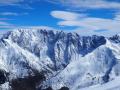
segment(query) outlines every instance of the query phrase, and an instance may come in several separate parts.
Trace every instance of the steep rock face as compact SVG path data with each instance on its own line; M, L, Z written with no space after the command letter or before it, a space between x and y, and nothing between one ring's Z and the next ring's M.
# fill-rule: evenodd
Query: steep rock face
M0 70L0 84L5 84L3 83L7 82L7 77L8 79L7 75L7 72L6 72L2 70Z
M120 74L119 73L118 67L120 66L118 62L119 60L119 45L115 43L113 39L106 39L105 37L101 36L81 36L76 33L66 33L61 31L43 30L14 30L16 31L11 31L5 34L1 37L0 44L0 69L1 69L9 73L8 79L10 84L14 90L17 89L18 86L20 90L26 90L26 88L31 88L31 90L35 90L37 86L38 89L52 88L53 90L65 88L69 88L75 90L84 87L99 83L103 83L107 82L113 77ZM27 82L31 82L31 80L35 81L33 87L30 83ZM75 87L70 87L73 86L73 82L75 85ZM20 87L24 85L27 87ZM39 76L44 78L38 78ZM36 81L37 77L38 81Z
M18 31L10 32L2 38L4 39L5 38L12 41L12 42L16 44L20 47L28 51L38 57L42 59L47 57L51 59L55 65L57 67L63 64L63 66L68 64L71 59L71 54L75 54L84 56L85 55L101 45L106 43L106 41L104 37L100 36L95 36L95 35L91 37L90 36L86 37L80 37L78 34L74 33L66 33L58 31L54 32L49 30L50 31L42 30L16 30Z
M109 74L111 73L112 69L117 62L116 62L117 60L110 49L105 46L100 46L100 47L96 49L96 50L89 54L84 57L76 58L78 59L77 61L73 60L68 66L55 77L54 77L50 80L47 81L45 85L49 85L53 87L54 89L55 90L60 89L60 88L65 86L71 88L73 90L78 90L80 88L86 87L91 85L99 83L103 83L108 82L110 78ZM73 87L74 85L75 87L75 88Z
M115 42L116 43L120 43L120 35L118 34L119 35L115 35L109 38L111 40Z

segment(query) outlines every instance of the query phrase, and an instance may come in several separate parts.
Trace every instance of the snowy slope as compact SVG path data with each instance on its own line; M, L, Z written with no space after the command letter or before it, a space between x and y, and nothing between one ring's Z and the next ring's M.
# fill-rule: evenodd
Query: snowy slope
M38 57L37 57L33 54L32 54L26 50L25 50L21 48L16 44L9 40L5 39L4 38L4 42L6 43L6 48L2 49L1 50L1 59L2 57L1 61L2 59L1 63L4 59L3 65L6 65L4 66L6 69L6 71L11 73L12 75L13 76L9 75L13 78L14 77L23 77L31 73L32 75L32 71L29 71L29 70L31 66L32 70L42 71L43 68L44 70L44 68L49 70L50 69L46 67L47 65L45 64L50 63L48 64L52 63L51 64L53 63L48 60L45 60L48 62L40 61L39 61Z
M95 85L82 89L78 89L81 90L120 90L120 77L116 77L114 80L110 81L107 83L100 85L101 84L97 85Z
M52 78L52 79L45 82L47 84L44 84L49 86L49 85L55 90L60 89L60 88L65 86L70 88L70 90L78 90L78 89L86 87L97 84L102 84L108 82L108 81L113 79L117 76L118 76L120 72L119 69L120 64L119 61L120 49L120 45L112 42L107 39L106 40L106 44L103 45L99 47L92 52L83 57L77 57L77 59L76 61L74 57L72 61L63 71L61 71L57 76Z

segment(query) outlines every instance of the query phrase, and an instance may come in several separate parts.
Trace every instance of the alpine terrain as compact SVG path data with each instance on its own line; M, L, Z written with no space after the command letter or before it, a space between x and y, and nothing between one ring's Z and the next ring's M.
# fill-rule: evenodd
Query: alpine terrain
M3 34L0 38L0 90L120 90L120 39L120 35L115 35L110 37L98 36L94 35L92 36L82 36L78 34L73 32L71 33L60 31L56 31L41 29L33 29L29 30L25 29L21 29L17 30L9 31L7 33Z

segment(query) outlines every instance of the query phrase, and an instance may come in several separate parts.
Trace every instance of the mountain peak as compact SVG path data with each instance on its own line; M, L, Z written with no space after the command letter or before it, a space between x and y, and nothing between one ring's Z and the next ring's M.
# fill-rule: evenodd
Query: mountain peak
M120 34L117 34L112 37L110 37L110 40L115 41L113 42L119 43L120 41Z

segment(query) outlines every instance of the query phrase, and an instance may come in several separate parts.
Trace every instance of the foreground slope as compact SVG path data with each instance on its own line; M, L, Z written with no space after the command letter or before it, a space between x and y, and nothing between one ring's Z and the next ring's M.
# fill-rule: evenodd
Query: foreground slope
M102 84L95 85L81 89L78 90L120 90L120 77L116 77L114 80L110 81L107 83L100 85Z

